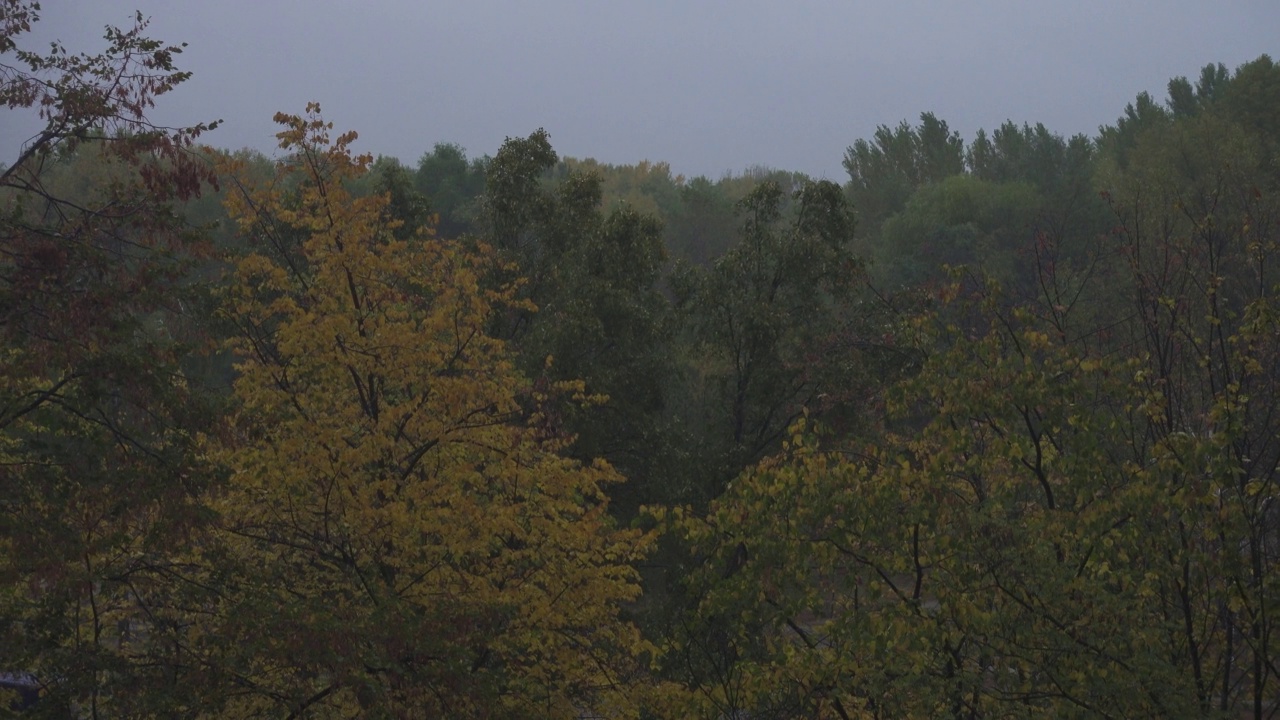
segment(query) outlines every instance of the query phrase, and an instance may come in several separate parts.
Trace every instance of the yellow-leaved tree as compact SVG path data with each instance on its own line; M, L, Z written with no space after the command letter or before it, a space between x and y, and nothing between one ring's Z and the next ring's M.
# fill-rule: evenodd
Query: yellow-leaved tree
M222 517L221 533L206 551L221 598L201 652L228 689L219 712L234 717L561 717L628 714L627 677L645 646L636 629L620 617L620 607L640 592L632 562L644 555L650 538L612 525L602 487L620 478L607 464L585 465L565 458L552 420L536 410L543 395L515 372L504 344L485 333L493 314L513 305L513 290L485 280L495 261L485 248L438 240L425 231L404 241L384 196L352 197L347 186L366 171L371 158L350 153L351 132L332 141L316 105L304 117L278 114L280 146L289 152L273 182L258 187L242 181L227 203L250 250L239 261L225 297L225 316L236 324L236 421L212 452L230 474L216 505Z

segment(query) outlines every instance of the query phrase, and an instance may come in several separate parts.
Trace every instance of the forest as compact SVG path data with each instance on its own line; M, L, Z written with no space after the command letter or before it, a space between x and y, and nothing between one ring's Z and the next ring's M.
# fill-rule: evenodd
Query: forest
M179 129L152 125L146 114L185 80L180 46L150 38L145 21L107 33L105 49L31 48L38 2L0 0L0 101L39 112L43 127L0 172L0 716L26 718L839 718L1274 718L1280 709L1280 260L1280 67L1269 57L1170 80L1164 99L1141 93L1094 136L1063 136L1042 125L1008 123L966 139L929 111L850 142L844 184L762 166L717 178L675 176L665 163L614 165L558 155L544 130L511 137L490 157L439 141L413 163L361 153L356 131L326 122L320 104L275 109L277 152L218 149L216 121Z

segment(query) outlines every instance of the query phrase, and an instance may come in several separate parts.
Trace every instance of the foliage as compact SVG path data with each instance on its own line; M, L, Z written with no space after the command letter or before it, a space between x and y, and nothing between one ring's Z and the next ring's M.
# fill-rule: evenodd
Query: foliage
M981 129L957 165L961 145L955 137L945 167L952 175L932 178L917 185L908 171L897 172L903 192L889 216L873 202L869 205L873 222L857 246L870 260L869 274L874 285L893 295L946 280L944 266L967 265L1002 281L1013 302L1029 300L1042 291L1037 280L1050 266L1057 277L1088 271L1097 259L1097 241L1110 224L1110 213L1093 188L1098 154L1092 141L1082 136L1065 139L1042 126L1016 125L1008 121L989 135ZM902 127L895 142L900 152L914 146L910 129ZM881 167L888 151L875 155L880 161L863 158L859 167ZM849 186L854 198L863 198L869 191L856 181ZM920 137L940 137L937 130L927 134L922 127Z
M227 489L214 498L223 523L206 555L218 594L217 617L202 640L208 663L235 680L223 702L229 716L338 716L567 717L587 708L605 714L631 714L625 704L630 659L645 648L634 628L619 619L619 606L639 593L630 564L645 554L646 538L611 526L603 487L620 479L608 465L568 461L549 417L538 412L521 421L522 396L537 409L555 389L532 390L516 371L504 342L485 334L492 313L518 306L515 285L488 286L495 259L483 248L436 240L423 231L404 239L386 194L352 198L344 185L367 171L371 158L350 155L351 132L329 142L329 128L312 105L306 118L279 114L281 147L291 152L276 182L230 196L230 212L256 247L238 262L224 310L240 327L233 346L241 357L234 428L210 450L231 472Z
M732 198L726 193L724 183L713 183L705 177L699 177L691 180L681 188L679 211L667 220L665 241L670 253L674 259L705 267L710 265L734 244L739 224L735 208L740 198Z
M353 132L334 139L315 105L302 117L280 114L282 160L249 151L219 156L229 193L197 197L216 180L196 139L217 124L162 128L146 119L154 101L190 77L174 65L183 47L150 40L140 15L131 29L108 28L101 54L30 50L25 40L41 10L32 0L0 0L0 102L36 112L44 126L0 173L0 686L37 685L39 698L23 717L754 717L1270 717L1280 705L1277 635L1280 451L1280 276L1280 67L1269 57L1170 81L1166 100L1143 93L1093 139L1008 122L968 143L930 112L855 142L846 152L847 187L761 166L715 180L674 176L666 163L619 165L559 158L544 131L507 141L492 159L439 143L414 166L352 154ZM619 526L651 501L665 537Z
M783 218L784 190L772 182L762 183L741 202L742 240L708 270L689 268L675 279L675 291L687 319L691 361L697 376L694 411L704 414L691 422L702 430L691 438L699 450L703 479L685 498L706 502L736 471L774 448L788 425L808 406L837 403L843 393L854 389L841 384L851 378L841 365L841 353L850 350L846 314L862 270L848 249L855 223L840 187L824 181L805 184L795 194L794 215Z
M38 3L7 0L0 6L0 102L10 108L36 108L45 126L0 174L0 482L0 644L4 649L2 672L23 672L41 687L33 717L182 715L196 691L180 640L184 628L182 562L172 551L205 522L198 498L210 478L195 445L196 434L209 422L207 399L181 372L181 360L203 341L184 275L205 249L172 212L171 201L193 197L212 176L203 161L191 151L195 138L213 125L176 129L155 127L145 116L154 101L189 77L173 65L180 48L149 39L141 17L131 29L106 28L106 49L97 55L72 54L56 43L43 54L25 49L24 36L39 18Z
M648 216L666 218L674 214L678 209L680 200L680 188L686 183L683 176L672 176L669 164L644 161L631 165L616 165L601 163L592 159L582 160L563 158L551 172L553 179L561 179L574 174L593 174L600 177L601 183L602 206L607 209L625 206Z
M387 212L402 224L393 231L399 240L411 239L423 226L438 226L439 214L431 209L430 200L416 188L414 173L394 158L380 156L371 166L365 179L371 186L372 192L388 195L389 203ZM364 194L353 187L353 194Z
M849 175L851 198L869 229L902 208L910 195L917 189L960 173L964 170L964 147L958 134L950 130L946 122L927 112L922 114L920 126L913 127L904 121L896 127L879 126L871 141L858 139L845 153L844 166Z
M527 279L519 291L539 308L536 312L517 309L502 318L500 332L516 346L522 370L547 382L581 380L595 401L588 407L561 407L556 415L577 439L570 451L581 460L602 457L617 466L632 482L617 491L624 516L638 507L637 497L654 500L649 485L664 464L664 391L671 365L668 303L657 287L665 259L660 222L624 203L603 211L602 177L594 172L571 172L558 179L549 176L558 159L545 132L538 131L526 138L508 139L489 164L485 202L489 237L494 237L514 276Z
M889 287L910 287L940 279L943 265L970 265L984 268L990 274L1007 282L1029 275L1028 251L1033 247L1034 228L1039 202L1037 194L1029 184L1012 182L999 183L983 181L968 175L957 175L914 193L902 212L888 219L883 225L877 254L873 257L875 274L879 282Z
M1222 339L1224 355L1243 382L1221 386L1178 425L1168 426L1168 384L1150 355L1093 355L1054 341L1028 313L1002 318L992 307L980 313L991 325L967 328L929 316L916 326L924 342L939 348L919 375L894 392L902 429L877 446L823 449L801 423L784 454L737 479L704 519L677 513L673 520L707 559L692 583L700 604L695 627L720 627L730 663L691 666L703 718L739 712L775 717L1106 716L1202 717L1271 705L1275 692L1268 663L1276 575L1270 569L1277 529L1268 498L1274 491L1274 427L1249 422L1273 409L1274 397L1246 393L1245 385L1274 383L1259 373L1274 362L1278 332L1272 302L1264 297L1247 306L1237 333ZM670 645L673 662L690 663L686 639Z
M104 38L109 46L98 55L72 54L55 41L44 55L24 48L19 42L39 18L39 3L22 0L5 0L5 16L0 25L0 52L13 57L15 65L4 64L0 103L10 108L36 108L45 128L25 144L17 160L0 175L3 184L31 190L33 177L40 169L30 163L48 157L52 151L70 152L87 139L106 143L123 160L162 158L168 163L138 163L139 175L152 195L160 199L196 195L203 179L197 159L184 152L200 134L217 126L217 122L176 129L159 127L147 121L146 112L157 98L191 77L190 73L178 70L173 62L184 46L171 46L144 36L147 23L138 13L133 29L106 28Z
M426 198L433 212L439 215L437 230L444 238L455 238L474 232L477 212L477 204L485 189L485 177L488 158L467 159L465 150L458 145L438 142L430 153L426 153L420 158L414 177L415 186Z
M560 182L574 175L596 175L600 178L601 206L605 211L626 208L660 220L662 225L662 243L671 261L708 266L732 247L739 239L736 206L754 189L765 182L773 182L790 192L800 187L808 178L801 174L757 166L749 168L739 174L727 173L714 181L704 176L687 179L682 176L672 176L668 164L643 161L634 165L611 165L595 161L564 158L548 172L551 182ZM784 198L784 205L788 205L791 198Z
M1116 229L1100 247L1109 254L1089 272L1063 278L1053 265L1039 265L1041 296L1014 309L992 282L967 299L960 284L942 287L940 308L923 313L903 331L928 357L921 372L892 389L888 433L875 441L825 436L806 421L796 425L785 451L738 477L704 515L683 509L659 513L692 544L689 590L698 607L667 644L665 664L690 679L688 702L698 716L807 717L1267 717L1280 695L1273 669L1279 520L1274 508L1280 460L1276 390L1280 329L1275 301L1278 205L1265 132L1219 109L1136 128L1122 156L1109 150L1098 177L1107 187Z
M1006 122L989 136L980 129L966 154L966 164L971 174L981 179L996 182L1022 182L1034 184L1043 192L1049 192L1088 179L1094 150L1091 141L1080 134L1067 139L1051 132L1042 124L1017 126L1011 122Z

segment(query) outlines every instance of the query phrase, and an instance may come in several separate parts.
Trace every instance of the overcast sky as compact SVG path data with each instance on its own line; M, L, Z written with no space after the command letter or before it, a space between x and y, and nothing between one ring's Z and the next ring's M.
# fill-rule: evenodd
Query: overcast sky
M48 0L36 38L60 38L70 50L99 49L104 24L129 25L135 9L152 18L151 37L190 45L178 61L195 76L160 103L152 118L171 125L225 119L208 141L221 147L272 149L275 111L299 112L315 99L339 128L359 131L358 149L396 156L412 164L437 141L457 142L473 156L494 153L506 136L522 136L545 126L558 153L610 162L669 161L675 173L716 176L760 164L842 180L844 148L883 125L932 111L968 138L980 127L991 128L1007 120L1041 122L1060 134L1095 133L1144 89L1163 99L1169 77L1197 75L1204 63L1222 62L1231 69L1264 53L1280 55L1280 3L1275 0L969 0L792 0L788 2L757 0L504 0ZM0 157L11 161L22 141L39 129L31 117L0 109Z

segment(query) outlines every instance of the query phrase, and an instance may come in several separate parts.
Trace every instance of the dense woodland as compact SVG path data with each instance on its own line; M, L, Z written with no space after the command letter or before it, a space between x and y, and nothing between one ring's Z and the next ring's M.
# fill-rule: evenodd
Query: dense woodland
M357 134L326 124L319 106L280 109L277 153L218 150L215 123L177 129L152 126L145 113L185 79L179 48L148 38L145 23L110 33L103 51L32 50L36 2L0 0L0 96L8 108L37 108L46 125L0 171L0 640L1 715L36 718L1014 718L1272 718L1280 708L1280 348L1280 66L1267 57L1170 81L1166 99L1141 94L1093 138L1009 123L966 140L930 112L850 141L845 185L763 167L717 179L674 177L666 164L611 165L559 156L543 130L511 138L491 157L439 142L415 163L360 154Z

